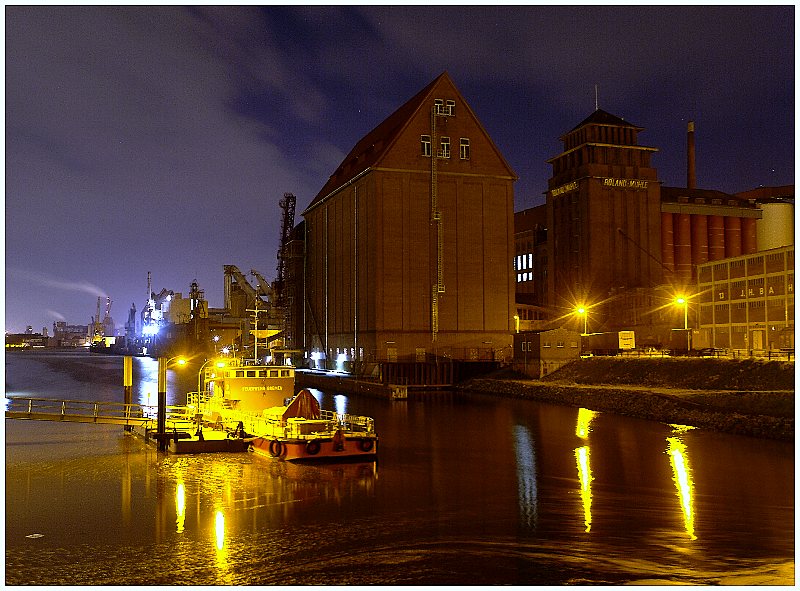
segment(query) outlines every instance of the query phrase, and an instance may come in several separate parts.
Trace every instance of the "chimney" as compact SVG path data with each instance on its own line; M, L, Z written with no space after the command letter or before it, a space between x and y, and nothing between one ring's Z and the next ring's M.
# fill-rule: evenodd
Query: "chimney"
M687 138L687 189L695 189L696 187L695 154L694 125L694 121L688 121Z

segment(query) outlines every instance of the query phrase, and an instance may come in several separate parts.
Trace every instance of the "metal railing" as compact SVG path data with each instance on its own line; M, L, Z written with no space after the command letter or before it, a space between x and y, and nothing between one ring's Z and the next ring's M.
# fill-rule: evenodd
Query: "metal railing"
M5 418L24 420L36 420L148 426L150 422L156 422L157 406L100 401L62 400L46 398L31 398L11 397L6 399ZM165 410L168 423L191 421L194 417L186 406L167 406Z
M341 430L369 434L374 433L374 418L347 414L339 414L333 411L320 409L320 419L298 422L285 420L280 416L259 414L251 411L241 411L233 410L227 407L221 408L216 405L206 406L209 397L204 393L190 392L187 396L187 404L201 412L220 412L221 418L220 422L230 429L236 429L241 422L243 430L250 435L270 437L281 437L301 439L311 438L328 435L332 436L337 430Z

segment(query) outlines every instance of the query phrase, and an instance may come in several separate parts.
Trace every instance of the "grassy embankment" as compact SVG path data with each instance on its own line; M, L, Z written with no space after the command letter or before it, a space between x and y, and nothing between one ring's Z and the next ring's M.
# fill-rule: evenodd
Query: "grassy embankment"
M539 380L532 380L505 370L484 378L470 380L461 385L460 389L489 394L522 398L586 408L663 422L681 424L752 436L788 440L794 438L794 363L777 361L682 358L610 358L596 357L577 361Z

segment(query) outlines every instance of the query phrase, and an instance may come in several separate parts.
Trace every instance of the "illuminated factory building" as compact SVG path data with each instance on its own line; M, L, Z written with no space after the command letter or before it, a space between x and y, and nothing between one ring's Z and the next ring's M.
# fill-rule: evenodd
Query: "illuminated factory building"
M687 187L662 187L651 159L658 149L639 145L638 136L643 129L599 109L562 137L563 152L549 160L553 170L545 205L516 213L514 272L517 283L517 317L527 329L567 324L576 328L581 321L574 312L579 306L589 310L591 332L635 329L639 345L668 346L670 331L683 323L683 310L673 304L678 294L688 296L693 326L712 336L709 346L749 349L767 349L768 339L758 336L765 328L724 317L725 329L718 330L705 312L698 318L710 280L699 272L709 263L751 255L770 248L793 245L793 186L757 189L733 195L695 187L694 124L689 122L687 140ZM786 313L771 331L780 330L782 347L793 347L793 319ZM794 282L786 275L793 272L793 264L784 264L781 281L787 286ZM734 329L740 338L727 336Z

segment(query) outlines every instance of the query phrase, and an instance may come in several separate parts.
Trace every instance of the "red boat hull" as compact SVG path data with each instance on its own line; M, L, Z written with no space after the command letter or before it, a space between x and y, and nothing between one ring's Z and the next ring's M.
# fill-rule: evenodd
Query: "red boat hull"
M377 437L366 437L350 438L346 437L338 440L333 438L297 439L280 439L256 438L251 441L253 451L264 456L290 461L307 460L344 460L362 457L366 459L376 456L377 450Z

